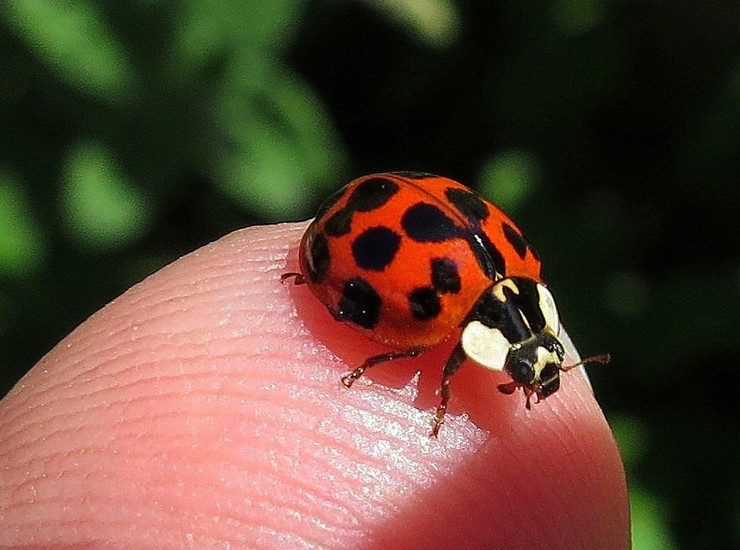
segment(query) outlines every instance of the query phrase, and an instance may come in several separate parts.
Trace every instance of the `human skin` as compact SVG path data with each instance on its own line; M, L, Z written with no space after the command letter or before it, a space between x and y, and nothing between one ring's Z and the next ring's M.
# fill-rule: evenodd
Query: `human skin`
M44 357L0 403L0 546L99 548L261 547L272 548L558 548L620 549L629 547L628 501L624 471L612 434L580 368L563 375L561 390L526 411L521 391L506 397L495 389L508 378L466 362L453 378L449 414L437 440L429 436L442 365L453 344L451 340L419 356L374 367L349 390L338 379L368 356L388 350L334 320L305 286L280 283L280 274L297 269L297 248L305 223L248 228L231 234L171 264L135 286L87 320Z

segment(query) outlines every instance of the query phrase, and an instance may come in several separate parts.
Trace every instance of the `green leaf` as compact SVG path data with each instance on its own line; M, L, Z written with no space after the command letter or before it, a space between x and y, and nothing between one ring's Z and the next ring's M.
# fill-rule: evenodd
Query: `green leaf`
M267 2L260 0L188 0L183 3L180 20L176 26L175 51L181 58L180 65L192 68L198 66L215 55L225 53L233 53L263 56L266 50L273 54L288 48L292 44L295 31L301 19L299 12L305 2L301 0L271 0Z
M447 47L454 43L458 38L461 32L461 24L460 17L455 4L449 0L378 0L369 4L377 8L389 18L398 22L408 28L414 36L429 45L440 48Z
M480 187L483 195L509 213L517 211L528 197L535 191L541 179L541 170L539 162L536 156L526 151L510 150L500 153L489 159L484 166L480 178Z
M38 268L44 261L46 254L45 242L27 202L24 191L16 180L8 173L0 170L0 271L17 276L23 275Z
M630 494L632 545L635 550L673 550L676 546L670 535L668 512L664 503L654 496L633 485Z
M20 35L41 60L56 70L60 77L83 92L112 101L116 101L129 97L134 88L135 76L124 49L115 39L111 30L106 24L95 2L82 0L46 1L10 0L5 3L4 17L16 28Z
M62 204L66 222L73 236L86 246L99 249L111 249L123 246L142 235L149 226L152 216L151 209L143 197L128 181L108 150L96 143L81 143L76 146L68 156L64 172Z
M250 81L248 69L234 71L224 87L218 115L224 138L230 145L224 148L216 169L215 179L220 182L226 193L253 211L272 220L308 214L305 205L296 204L296 198L312 194L312 189L321 194L335 185L337 173L344 162L344 153L339 140L321 103L301 81L288 71L280 71L276 63L254 81Z

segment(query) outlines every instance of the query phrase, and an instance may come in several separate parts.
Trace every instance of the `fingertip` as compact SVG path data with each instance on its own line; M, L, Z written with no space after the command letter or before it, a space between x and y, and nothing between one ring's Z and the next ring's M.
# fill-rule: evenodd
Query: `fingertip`
M441 369L453 341L415 358L379 368L347 389L340 384L341 375L383 348L333 320L305 285L281 284L281 274L297 270L297 246L306 224L285 224L238 231L182 259L137 285L81 326L44 359L2 405L0 461L7 475L0 481L4 522L15 533L8 544L108 541L124 545L176 545L186 531L194 544L216 541L244 546L294 543L347 547L374 541L419 546L458 541L462 532L473 547L525 541L520 516L536 514L530 545L545 540L560 542L615 540L602 526L620 521L616 510L626 499L618 455L588 386L577 370L565 375L563 391L526 412L518 396L505 396L495 391L496 377L468 365L454 376L451 411L437 439L429 437ZM140 530L121 532L121 520L133 522ZM27 503L30 488L43 498ZM51 496L70 495L61 507ZM587 518L574 529L572 517Z

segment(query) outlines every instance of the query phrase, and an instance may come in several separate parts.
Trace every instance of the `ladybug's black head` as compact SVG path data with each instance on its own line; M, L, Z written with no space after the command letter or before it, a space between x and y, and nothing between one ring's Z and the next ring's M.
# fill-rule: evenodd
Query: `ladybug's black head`
M527 406L529 406L529 399L533 394L539 399L547 397L557 391L560 386L560 371L563 370L564 350L562 344L552 334L542 333L526 341L512 347L506 359L504 369L512 378L512 382L499 386L500 391L510 394L518 387L522 387L527 397Z
M497 282L485 292L467 320L461 335L461 345L468 358L489 369L508 372L513 381L497 386L502 393L511 394L518 388L523 388L529 409L532 395L538 400L554 394L560 387L560 374L585 363L610 361L608 355L595 356L571 365L563 366L564 348L558 338L561 328L557 306L549 290L541 283L525 278L507 278Z
M503 393L512 393L519 387L523 388L529 406L529 399L533 394L539 399L554 394L559 388L564 352L563 346L557 338L560 331L560 321L557 307L551 293L543 284L527 278L507 278L499 281L484 293L463 330L461 337L462 346L468 357L489 369L506 371L512 377L512 382L498 387Z

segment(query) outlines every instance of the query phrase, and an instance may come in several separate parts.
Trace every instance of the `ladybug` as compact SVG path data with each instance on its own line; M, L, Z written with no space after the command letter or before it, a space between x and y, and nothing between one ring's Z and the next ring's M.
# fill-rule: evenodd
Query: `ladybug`
M562 327L554 298L540 277L541 261L514 222L504 212L463 185L448 178L417 172L392 172L365 176L354 180L328 198L302 237L299 254L300 273L284 273L282 280L293 278L295 284L306 284L336 320L347 324L366 336L395 350L369 358L341 381L348 388L371 366L405 357L416 357L462 328L458 342L444 366L440 390L441 401L435 413L431 435L438 436L451 394L450 379L467 358L490 370L505 371L513 380L497 387L504 395L522 388L529 409L533 395L537 401L555 393L560 388L560 374L580 364L564 366L564 348L558 338ZM606 361L604 355L586 361Z

